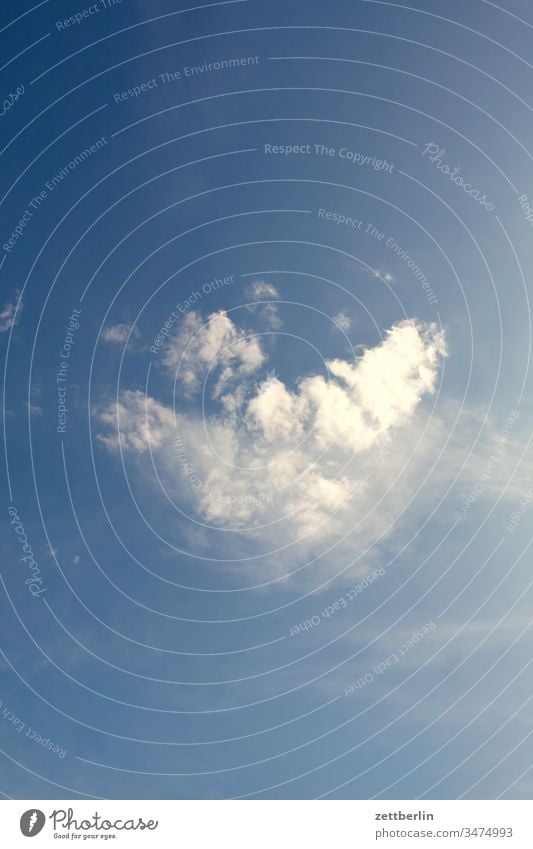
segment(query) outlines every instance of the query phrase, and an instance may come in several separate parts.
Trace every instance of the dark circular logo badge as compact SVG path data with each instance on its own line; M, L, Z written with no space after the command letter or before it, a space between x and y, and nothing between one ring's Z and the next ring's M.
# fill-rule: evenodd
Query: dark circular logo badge
M20 828L23 835L27 837L33 837L40 833L45 824L46 818L44 813L37 809L30 809L23 814L20 819Z

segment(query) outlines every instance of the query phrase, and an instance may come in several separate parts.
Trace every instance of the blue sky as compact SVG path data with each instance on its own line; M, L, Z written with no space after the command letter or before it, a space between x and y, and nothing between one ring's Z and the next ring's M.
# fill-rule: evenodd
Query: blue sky
M530 279L533 207L528 3L516 1L406 5L373 1L287 2L267 0L187 5L97 2L24 4L1 12L3 103L0 341L3 361L3 468L0 789L7 798L531 798L530 615L531 472Z

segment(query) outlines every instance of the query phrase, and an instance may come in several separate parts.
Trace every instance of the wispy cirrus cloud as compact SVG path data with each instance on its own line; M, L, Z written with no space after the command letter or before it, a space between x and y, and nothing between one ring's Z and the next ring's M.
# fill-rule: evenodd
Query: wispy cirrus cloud
M347 333L351 328L352 324L351 319L345 311L341 311L333 316L332 320L342 331Z
M17 324L20 319L23 307L20 290L16 290L15 294L13 299L5 304L0 310L0 332L8 332L11 328Z
M280 329L283 323L279 313L278 305L273 302L279 299L279 292L273 284L262 280L255 280L246 287L247 296L255 301L247 307L266 324L270 329L275 330Z
M248 296L255 298L257 300L279 299L279 293L275 286L272 284L262 280L257 280L250 283L247 287Z
M104 327L101 333L101 337L104 342L112 344L121 345L125 344L129 337L130 341L138 338L139 334L137 328L124 323L119 323L112 325L108 325Z

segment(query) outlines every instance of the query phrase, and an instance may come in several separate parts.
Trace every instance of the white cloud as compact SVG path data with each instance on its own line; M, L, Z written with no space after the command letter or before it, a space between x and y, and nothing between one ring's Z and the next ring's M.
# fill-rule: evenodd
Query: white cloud
M131 329L130 341L139 335L136 327L134 327L132 331L131 325L120 323L113 325L108 325L102 330L101 337L104 342L115 344L124 344L127 340Z
M20 291L17 290L13 301L6 303L0 311L0 332L7 332L19 321L22 310L22 302L20 299ZM18 306L18 313L17 310L17 304Z
M98 438L109 450L117 450L119 438L123 449L139 459L150 451L163 484L186 509L207 523L249 533L248 528L274 522L273 528L257 531L279 544L303 536L311 541L342 533L364 518L365 534L384 533L397 511L402 511L410 493L404 489L377 513L372 508L386 490L391 476L400 472L423 427L423 416L416 420L422 396L434 393L442 357L446 355L444 336L437 327L408 320L393 326L379 345L366 350L357 361L336 359L328 362L329 378L318 375L305 378L293 390L273 374L254 388L245 379L265 358L259 347L248 349L249 342L223 313L217 313L204 325L196 315L190 320L177 349L195 351L184 358L188 386L196 385L200 371L217 355L231 372L240 371L241 380L234 391L223 392L224 386L218 385L221 414L201 419L175 411L138 391L124 391L118 401L95 412L103 428ZM226 353L228 344L238 349L239 355ZM399 445L395 435L403 427Z
M184 388L192 391L198 388L201 379L205 379L210 369L219 373L219 378L213 394L217 397L232 379L238 377L242 378L255 372L263 363L265 359L258 337L247 334L236 327L225 311L210 314L205 322L196 312L189 313L184 320L179 332L169 343L162 360L163 364L172 372L177 371L177 378Z
M444 337L435 324L423 325L408 320L396 325L388 332L382 344L366 351L360 360L354 365L342 360L335 360L328 363L331 373L356 396L358 407L362 415L368 415L381 432L400 423L412 413L424 394L433 392L437 380L439 360L447 354ZM325 378L319 379L323 384Z
M248 308L272 330L278 329L282 326L282 322L277 305L270 301L279 299L279 293L275 286L264 281L254 281L246 287L247 295L260 303L249 304Z
M247 407L245 421L249 431L259 431L267 443L277 440L285 440L303 435L303 415L304 411L302 399L289 391L283 383L276 377L270 377L259 385L257 394L252 398Z
M99 440L108 448L112 450L119 449L121 445L123 450L141 453L149 449L156 450L161 447L171 434L174 426L173 411L150 397L138 391L126 390L121 393L120 401L95 411L100 422L107 427L108 434L99 434Z
M379 270L376 270L374 276L383 280L388 283L395 283L396 279L394 275L388 272L383 272Z
M351 329L352 323L349 317L346 312L342 311L332 317L332 320L342 331L347 332Z
M72 562L73 562L73 565L79 565L81 559L80 555L75 555Z
M272 303L266 303L257 306L254 309L261 321L263 321L270 329L275 330L280 329L284 325L279 313L278 307Z
M279 293L275 286L265 281L258 280L251 283L247 286L247 292L249 296L254 298L257 300L279 299Z

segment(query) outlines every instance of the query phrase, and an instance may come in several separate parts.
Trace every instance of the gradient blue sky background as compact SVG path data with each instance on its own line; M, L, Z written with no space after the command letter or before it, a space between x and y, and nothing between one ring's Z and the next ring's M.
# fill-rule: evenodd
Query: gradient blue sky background
M252 0L194 5L128 0L110 6L46 1L5 6L0 14L2 51L0 325L4 370L3 518L1 527L0 790L11 798L531 798L531 459L530 292L533 236L527 203L533 206L531 6L522 0L403 4L364 0ZM245 57L249 63L187 76L184 68ZM78 318L61 384L61 355L72 314ZM35 584L17 536L24 533L39 572ZM58 385L66 389L65 432L58 432ZM301 146L299 154L268 153L268 145ZM118 96L153 79L137 96ZM154 342L174 311L167 338Z

